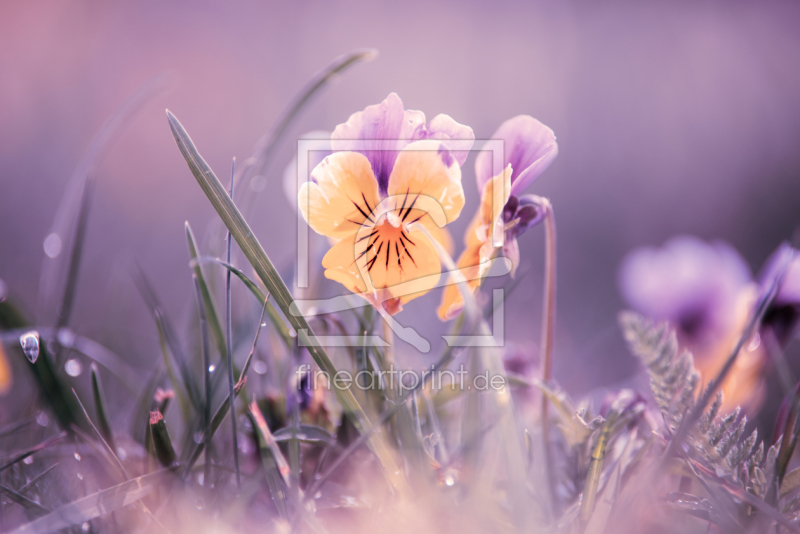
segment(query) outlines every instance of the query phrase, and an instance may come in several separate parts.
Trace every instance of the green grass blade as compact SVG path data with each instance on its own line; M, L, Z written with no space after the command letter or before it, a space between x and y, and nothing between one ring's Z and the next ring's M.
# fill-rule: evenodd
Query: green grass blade
M231 265L216 258L208 257L200 257L195 260L197 263L210 262L219 264L242 281L247 288L256 298L260 304L267 304L267 313L274 327L281 337L287 348L291 350L294 340L290 330L278 312L271 303L266 302L269 294L265 295L258 285L239 269Z
M23 507L31 514L37 517L43 516L49 514L50 510L8 487L0 485L0 494L4 494L7 498Z
M277 443L271 433L254 399L249 409L252 425L256 432L261 457L271 495L278 511L285 521L289 521L289 515L286 504L287 496L287 489L290 485L290 468Z
M62 432L30 448L23 452L17 454L6 460L0 460L0 473L35 453L45 449L63 440L67 436L67 432Z
M176 454L165 423L163 416L160 411L156 410L150 414L150 425L151 437L155 455L159 462L164 467L172 467L176 459Z
M97 426L99 431L102 436L114 451L116 450L112 430L107 415L104 398L96 364L92 362L91 369L91 379L93 395L97 417Z
M234 238L247 259L277 302L283 313L297 333L300 345L307 348L318 366L332 378L338 371L321 345L303 315L291 313L296 307L287 286L281 278L261 245L218 179L199 153L177 118L168 111L168 118L173 135L182 154L199 185ZM369 441L371 447L381 463L387 477L395 489L406 491L407 483L389 448L379 434ZM372 426L367 416L349 388L334 388L338 399L344 410L352 419L360 432L368 432Z
M227 361L227 354L225 338L219 318L216 312L212 297L202 271L200 263L196 261L198 257L198 250L196 240L188 220L185 223L185 230L189 249L190 263L192 269L200 287L200 291L206 312L208 324L215 341L218 352L222 357L223 361Z
M139 477L98 492L60 507L48 514L18 528L11 534L48 534L83 523L135 503L157 489L158 484L168 471L164 470Z

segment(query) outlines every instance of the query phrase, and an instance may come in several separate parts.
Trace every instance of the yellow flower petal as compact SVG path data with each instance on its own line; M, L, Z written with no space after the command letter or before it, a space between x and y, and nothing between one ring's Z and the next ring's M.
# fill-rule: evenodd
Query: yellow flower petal
M477 243L467 247L458 259L457 266L463 275L467 280L468 287L473 291L479 286L481 280L479 275L480 267L480 250L482 245ZM444 289L440 306L437 312L441 320L446 321L455 318L461 311L464 305L464 301L458 286L451 275L449 283Z
M298 195L299 207L304 218L311 228L323 235L337 239L342 239L358 231L362 224L375 222L371 212L379 202L378 185L367 157L355 152L339 152L326 157L312 172L312 182L303 183Z
M376 305L381 305L391 313L401 310L399 305L425 294L437 284L441 269L435 248L425 234L419 231L407 231L401 226L396 227L384 218L379 225L366 229L361 236L352 234L333 246L325 256L322 263L326 277L341 283L349 290L360 295Z
M400 219L407 223L415 222L425 216L425 211L416 209L419 196L431 197L442 209L446 219L441 226L457 219L463 208L465 199L461 181L461 171L457 162L439 141L425 140L409 144L398 156L389 179L388 190L389 197L396 197L396 204L400 212Z

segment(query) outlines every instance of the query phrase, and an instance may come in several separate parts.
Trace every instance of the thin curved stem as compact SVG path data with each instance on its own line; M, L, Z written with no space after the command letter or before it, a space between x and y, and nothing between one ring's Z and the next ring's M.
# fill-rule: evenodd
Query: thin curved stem
M556 229L553 209L548 199L542 198L542 204L546 212L544 221L545 233L545 266L541 352L543 361L542 374L542 381L548 383L552 377L552 366L556 311ZM558 514L555 490L555 483L550 446L550 429L548 417L548 401L543 392L540 417L542 426L543 449L544 453L548 489L554 513Z

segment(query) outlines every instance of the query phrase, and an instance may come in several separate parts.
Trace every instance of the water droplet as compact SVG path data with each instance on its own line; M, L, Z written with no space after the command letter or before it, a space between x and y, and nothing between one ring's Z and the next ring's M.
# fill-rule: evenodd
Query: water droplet
M267 184L267 178L261 175L259 175L252 178L250 185L251 190L257 192L264 190Z
M266 322L262 322L261 325L262 328L267 326L267 323Z
M204 481L204 473L200 472L198 472L196 476L196 479L199 485L203 485ZM204 503L202 503L202 499L198 499L198 509L202 509L202 506L204 506Z
M59 342L63 346L70 347L74 344L75 338L75 334L71 329L67 328L63 328L58 331L57 337Z
M36 419L36 423L43 427L44 427L48 426L49 422L49 418L45 412L41 411L37 414Z
M81 455L77 452L74 453L74 459L75 457L76 461L81 461Z
M193 434L193 439L195 443L199 444L203 442L204 434L202 431L198 431Z
M122 461L125 461L127 457L127 453L125 449L121 447L117 447L117 450L116 450L118 458Z
M77 477L79 480L83 480L83 477L82 473L77 473Z
M40 347L40 340L38 332L34 331L29 331L29 332L22 334L20 338L20 345L24 354L28 358L31 363L35 363L39 355Z
M254 451L253 443L249 437L239 431L238 436L238 446L240 451L244 454L248 454Z
M45 239L43 244L44 250L47 256L51 258L56 258L60 253L62 249L62 241L59 235L55 233L50 233Z
M2 302L6 299L7 293L7 285L1 278L0 281L0 302Z
M23 461L24 464L29 465L33 463L33 459L32 456L27 456Z
M70 376L75 377L79 376L82 372L82 365L80 361L76 359L69 359L65 364L65 369L66 373Z
M213 373L214 372L216 368L215 364L211 364L208 369L209 373Z
M260 360L256 360L253 364L253 370L258 374L263 375L267 372L267 368L266 364L262 361Z
M81 526L81 530L84 532L89 532L91 528L91 526L89 522L83 522Z
M444 478L444 482L446 486L450 487L454 486L456 481L455 477L452 472L447 472Z
M756 333L752 339L748 347L749 352L750 351L754 351L759 347L761 343L760 334Z

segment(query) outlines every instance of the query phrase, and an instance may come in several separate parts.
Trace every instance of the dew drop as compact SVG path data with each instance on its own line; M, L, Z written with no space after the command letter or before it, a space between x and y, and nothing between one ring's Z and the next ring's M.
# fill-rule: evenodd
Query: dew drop
M203 485L204 481L204 473L200 472L196 475L197 484L198 483L199 485ZM203 506L202 499L198 499L198 509L202 509Z
M77 477L79 480L83 480L83 477L82 473L77 473Z
M47 256L51 258L55 258L61 253L62 247L62 241L59 235L55 233L50 233L45 239L43 244L44 250Z
M89 522L84 522L81 526L81 530L84 532L89 532L91 528L91 526Z
M252 191L257 192L264 190L267 184L267 178L261 175L253 177L250 183L250 187Z
M77 377L81 374L83 369L80 361L76 359L69 359L65 364L65 370L68 375L73 377Z
M117 450L116 450L118 458L122 461L125 461L127 457L127 453L125 449L121 447L117 447Z
M198 431L193 434L193 439L195 443L199 444L203 442L204 434L202 431Z
M760 334L756 333L748 347L749 352L750 351L754 351L759 347L761 343Z
M29 465L33 463L33 459L32 456L27 456L23 461L24 464Z
M267 368L266 364L262 361L260 360L256 360L253 364L253 370L258 374L263 375L267 372Z
M38 332L34 331L30 331L21 335L20 340L20 345L23 352L31 363L35 363L39 355L40 347L40 340Z
M75 339L75 334L71 329L67 328L63 328L58 331L57 339L59 343L63 346L67 347L71 347L74 343Z
M43 427L44 427L48 426L49 422L49 418L45 412L41 411L37 414L36 419L36 423Z
M75 457L76 461L81 461L81 455L77 452L74 453L74 459Z
M208 371L209 373L213 373L216 369L216 368L215 364L211 364L210 366L209 364Z
M1 278L0 281L0 302L2 302L6 299L7 293L7 285Z

